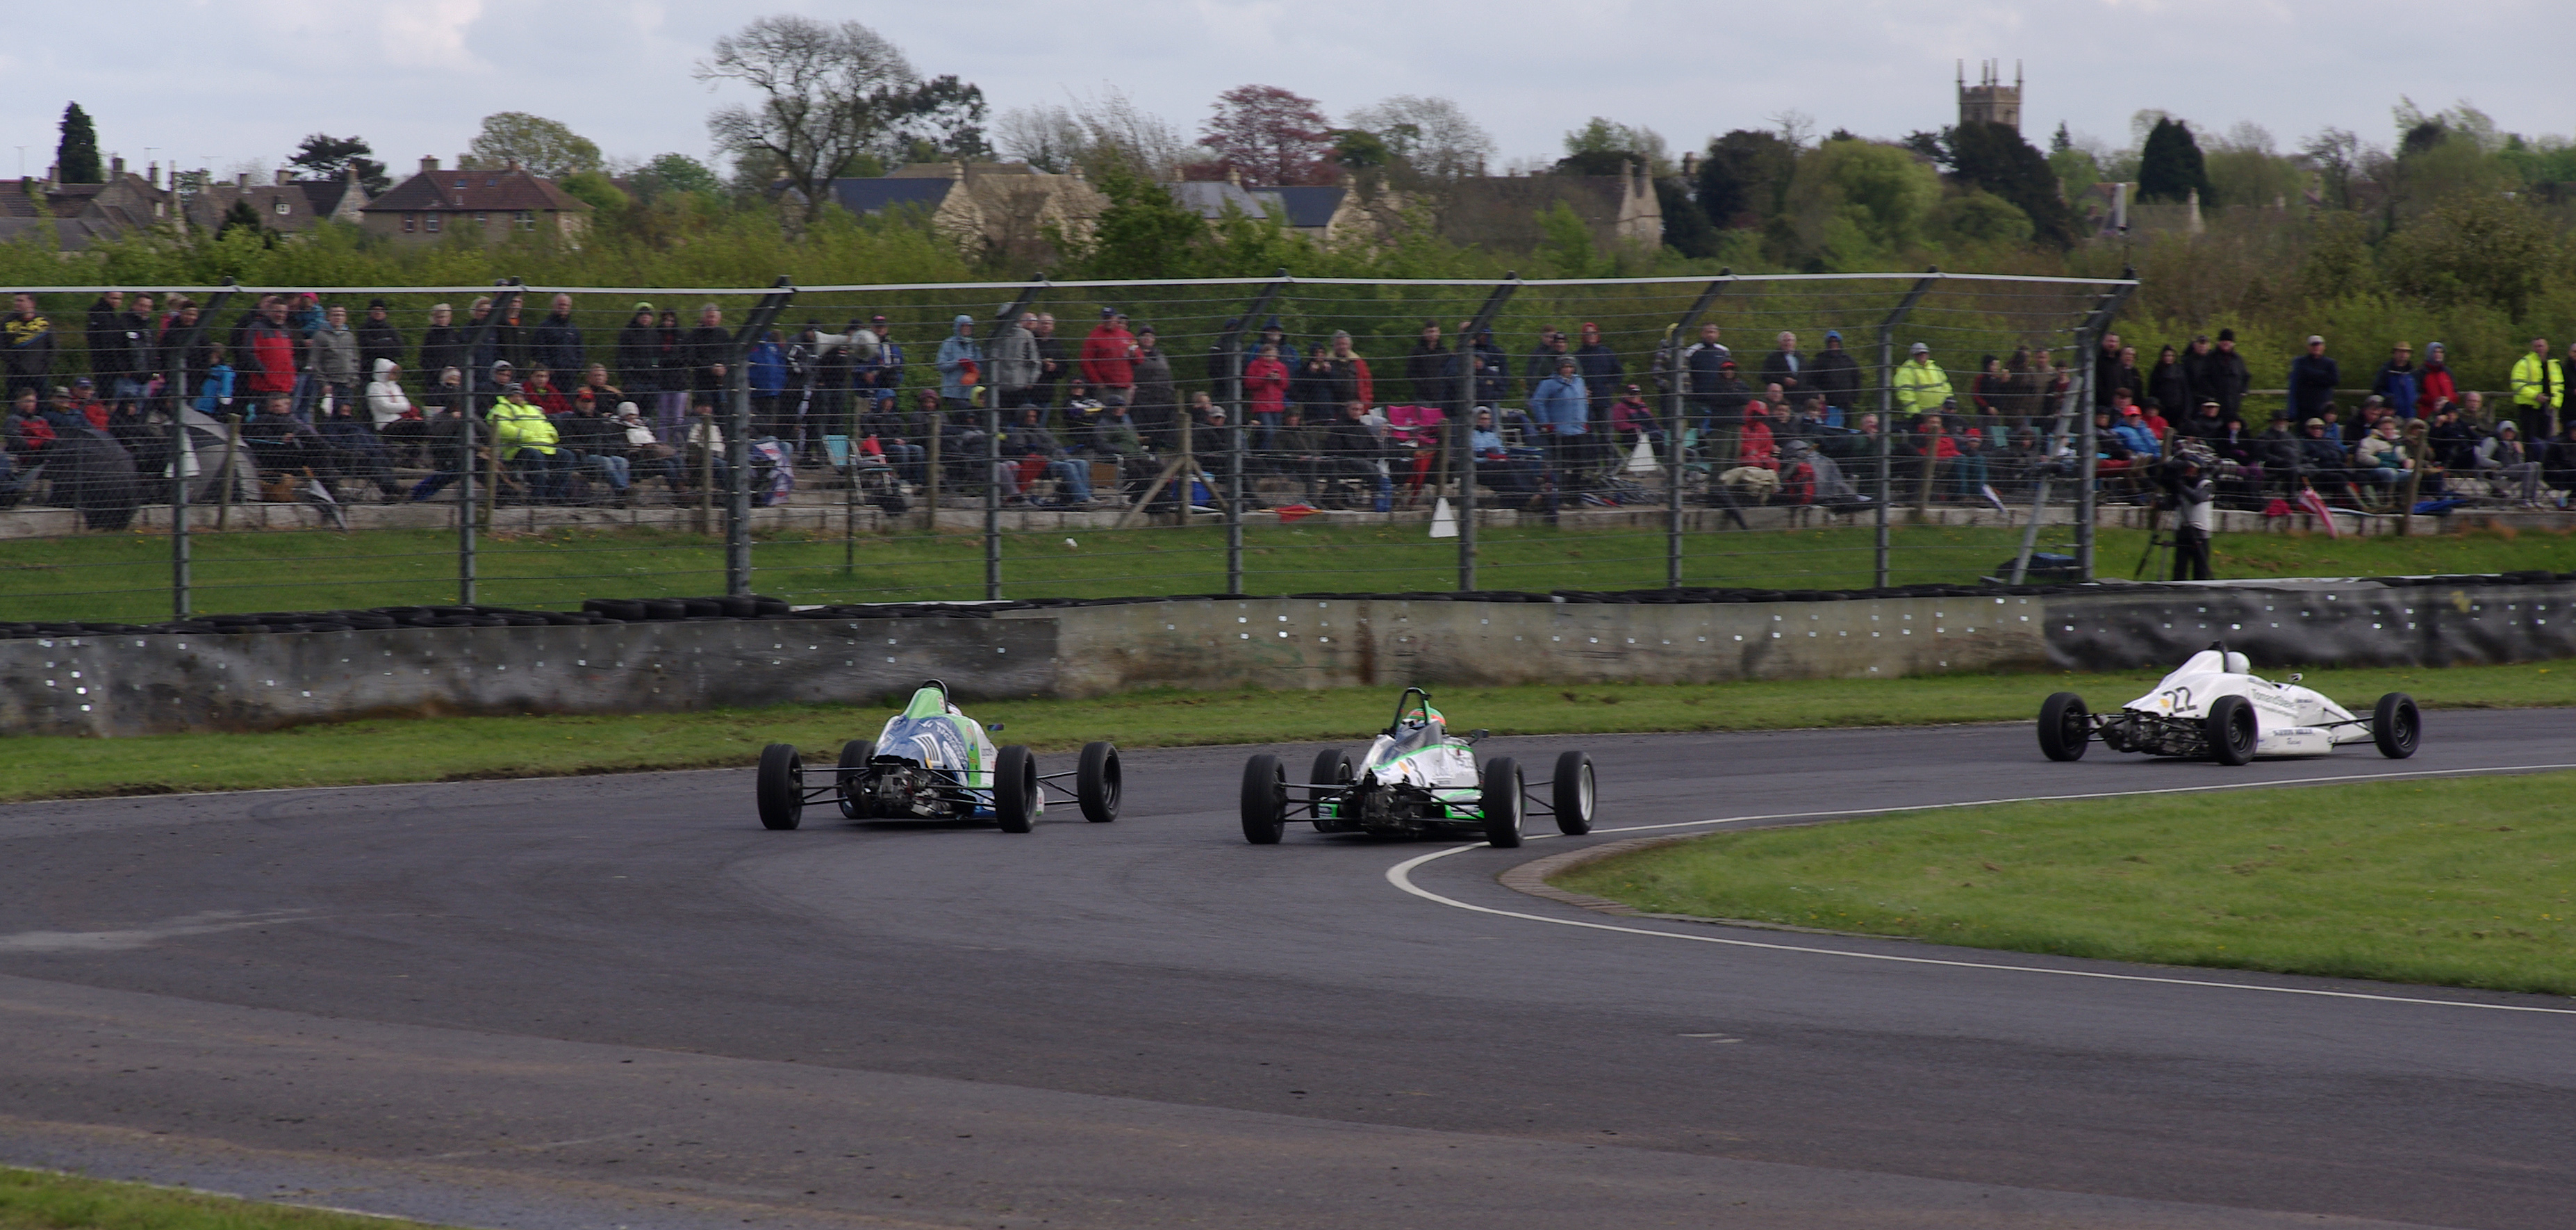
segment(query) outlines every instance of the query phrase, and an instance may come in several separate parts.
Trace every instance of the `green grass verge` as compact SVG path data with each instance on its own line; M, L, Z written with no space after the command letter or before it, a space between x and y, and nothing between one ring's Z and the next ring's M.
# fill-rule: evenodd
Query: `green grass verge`
M872 737L892 708L890 703L609 716L545 716L370 720L247 734L194 734L111 739L18 737L0 763L0 800L724 767L752 764L765 742L789 741L827 760L851 737ZM2047 691L2072 687L2106 708L2148 689L2158 671L2082 675L1969 675L1684 685L1601 685L1439 689L1438 701L1459 725L1510 734L1614 733L1894 725L2030 719ZM1098 699L993 701L969 706L980 721L1006 723L1006 740L1058 752L1098 738L1128 747L1352 740L1384 722L1393 688L1281 692L1145 692ZM2329 695L2369 698L2390 690L2410 691L2426 708L2576 705L2576 661L2505 666L2310 671L2307 680Z
M195 612L331 609L452 602L458 593L454 533L389 529L349 535L314 530L201 535L192 540ZM477 564L480 600L540 608L570 608L586 597L697 595L723 590L722 545L703 536L661 531L568 530L484 535ZM764 537L754 548L754 588L803 603L982 598L985 561L979 535L910 533L857 538L791 533ZM1013 598L1129 596L1217 592L1226 588L1223 528L1206 526L1009 534L1004 538L1003 593ZM126 534L0 541L0 607L11 619L152 622L171 616L169 541L164 535ZM1452 591L1458 548L1416 524L1251 526L1246 530L1245 587L1248 593ZM2482 534L2411 539L2222 535L2214 549L2220 576L2368 575L2491 572L2565 567L2570 548L2565 534ZM1660 588L1667 578L1661 531L1532 528L1488 529L1479 540L1479 585L1493 590ZM1685 584L1800 589L1866 588L1874 583L1871 529L1861 527L1760 533L1694 533L1684 540ZM1971 582L2018 549L2019 532L2004 527L1897 527L1892 535L1892 583ZM2137 531L2105 530L2099 545L2102 576L2130 576L2145 540Z
M139 1184L114 1182L42 1171L0 1167L0 1230L397 1230L425 1223L277 1204Z
M2035 803L1886 816L1820 826L1721 834L1599 861L1554 878L1558 886L1655 911L1922 938L1948 944L2082 957L2576 995L2576 934L2568 869L2576 864L2576 821L2565 806L2576 772L2150 797L2106 803Z

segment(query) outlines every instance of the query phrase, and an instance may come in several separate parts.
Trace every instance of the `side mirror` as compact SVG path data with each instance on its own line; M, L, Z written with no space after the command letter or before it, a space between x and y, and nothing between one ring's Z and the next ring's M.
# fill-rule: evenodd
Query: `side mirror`
M986 730L993 732L1000 732L1005 728L1003 723L997 722L987 725Z
M2297 683L2303 679L2303 673L2293 672L2287 678L2288 682Z

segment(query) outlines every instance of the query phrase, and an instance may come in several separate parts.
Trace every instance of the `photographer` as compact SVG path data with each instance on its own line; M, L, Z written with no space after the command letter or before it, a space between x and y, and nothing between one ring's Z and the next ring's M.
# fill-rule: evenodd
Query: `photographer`
M2174 547L2176 581L2214 579L2209 547L2214 523L2214 487L2197 460L2186 456L2149 467L2155 480L2164 492L2160 506L2176 510L2179 515Z

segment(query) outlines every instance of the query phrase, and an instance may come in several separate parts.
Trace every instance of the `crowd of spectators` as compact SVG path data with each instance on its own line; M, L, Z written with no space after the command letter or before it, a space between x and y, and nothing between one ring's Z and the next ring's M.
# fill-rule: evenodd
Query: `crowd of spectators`
M2183 457L2210 479L2220 501L2256 508L2309 490L2382 508L2401 498L2563 504L2576 481L2576 429L2563 414L2576 345L2563 362L2536 338L2498 415L2455 385L2438 342L2419 361L2401 344L2348 415L2339 404L2345 373L2316 337L2284 375L2285 398L2266 418L2232 333L2163 348L2151 365L2114 334L2091 356L2024 347L1953 374L1925 342L1912 343L1885 390L1832 330L1811 350L1786 331L1741 363L1715 323L1646 355L1614 349L1594 322L1543 330L1517 358L1488 331L1424 320L1410 348L1374 368L1347 331L1298 339L1271 317L1243 334L1240 451L1216 384L1176 378L1173 354L1154 328L1111 306L1077 339L1046 312L1027 313L994 332L959 314L933 343L881 314L773 329L742 357L751 404L748 481L763 501L787 494L803 471L858 483L892 510L936 487L968 497L995 485L1010 503L1082 508L1152 500L1164 508L1210 508L1240 480L1250 503L1385 510L1456 479L1457 417L1488 498L1533 508L1665 500L1665 486L1638 473L1682 465L1694 494L1715 504L1866 505L1885 451L1896 501L2004 504L2042 476L2072 477L2079 434L2067 431L2082 363L2091 362L2097 472L2112 498L2151 498L2155 465ZM656 488L676 502L730 487L724 405L738 342L720 307L635 304L615 330L584 329L568 294L522 312L516 297L436 305L407 325L381 297L356 308L311 294L266 294L230 321L209 320L186 296L107 291L89 305L79 338L86 369L64 378L65 331L21 293L0 325L8 402L0 502L13 502L48 465L81 451L85 467L123 457L138 499L175 472L217 482L203 455L174 460L173 416L199 415L257 495L282 476L318 483L338 500L428 501L489 464L509 499L538 503L629 502Z

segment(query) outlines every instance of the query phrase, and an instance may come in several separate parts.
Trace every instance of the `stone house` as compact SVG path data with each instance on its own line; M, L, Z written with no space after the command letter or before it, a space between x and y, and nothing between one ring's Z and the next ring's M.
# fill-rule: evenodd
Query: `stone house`
M502 167L444 170L436 157L423 157L417 173L357 210L364 230L410 244L433 244L461 231L491 245L521 234L548 234L576 242L586 231L593 208L512 162Z

